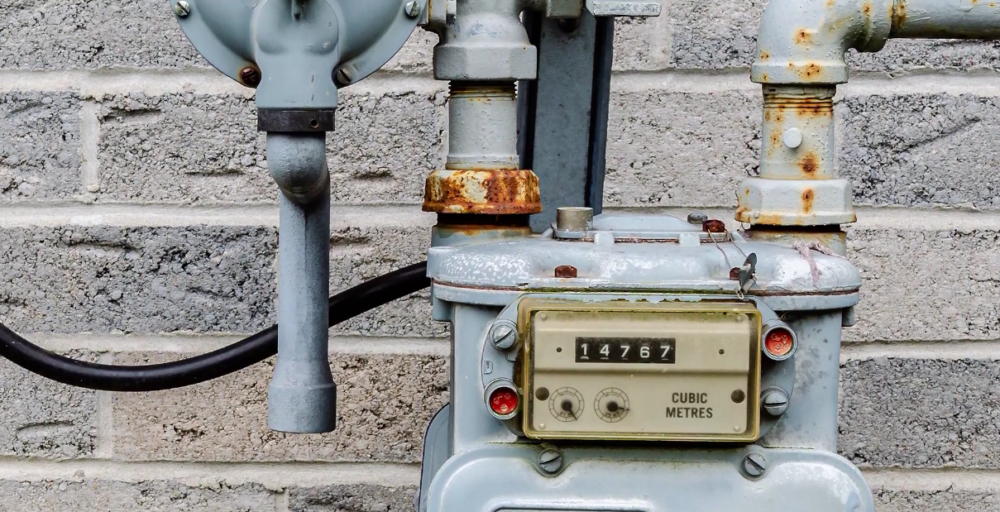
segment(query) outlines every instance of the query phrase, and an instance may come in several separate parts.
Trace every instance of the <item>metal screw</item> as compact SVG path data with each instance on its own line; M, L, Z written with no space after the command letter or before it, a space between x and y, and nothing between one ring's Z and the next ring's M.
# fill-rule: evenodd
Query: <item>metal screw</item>
M558 450L552 449L545 449L539 456L538 464L542 471L548 474L554 474L558 472L562 469L563 461L562 455Z
M562 265L555 268L554 275L557 278L562 278L566 279L571 278L578 278L578 268L568 265Z
M261 74L259 70L252 66L248 66L241 69L239 76L243 84L251 88L255 88L261 83Z
M782 140L783 142L788 148L793 149L800 147L803 141L803 133L797 128L790 128L783 133Z
M758 453L749 453L743 460L743 469L747 476L754 478L757 478L763 475L767 468L766 460L762 454Z
M492 344L499 350L507 350L514 346L518 338L516 325L511 320L497 320L491 327L489 333L489 337Z
M709 219L707 214L700 212L693 212L688 215L687 220L690 224L701 225Z
M404 9L404 13L410 18L415 18L420 15L421 10L421 6L419 2L415 1L410 1L405 4Z
M348 67L346 66L341 68L336 71L336 81L343 85L348 85L352 83L353 79L353 71Z
M772 416L776 417L784 414L788 408L789 400L788 394L783 390L779 388L773 388L764 391L762 399L762 405L765 411Z
M191 10L190 5L186 0L178 0L174 6L174 11L177 16L182 17L186 17L190 14Z

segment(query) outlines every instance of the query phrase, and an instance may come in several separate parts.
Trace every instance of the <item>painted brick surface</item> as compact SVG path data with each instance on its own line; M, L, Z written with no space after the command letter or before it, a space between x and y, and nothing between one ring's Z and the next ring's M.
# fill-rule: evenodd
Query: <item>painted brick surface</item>
M58 200L69 200L82 191L80 172L80 104L75 95L67 93L12 92L0 94L0 203L17 201Z
M755 93L727 92L708 94L696 94L643 91L632 93L613 93L610 112L605 205L612 206L730 206L735 204L735 191L740 181L758 167L760 101Z
M0 481L0 491L5 497L0 504L0 512L55 511L133 511L164 512L187 511L212 512L271 512L275 510L275 496L260 485L251 484L236 486L221 484L198 486L167 480L154 480L135 483L86 479L85 475L78 479L22 482L14 480Z
M123 67L178 68L192 65L207 66L184 36L166 1L154 0L112 0L105 2L65 2L58 0L25 0L4 2L0 8L0 68L29 69L57 69Z
M212 203L277 202L277 188L268 174L263 135L256 130L256 107L251 96L206 96L193 93L151 97L139 93L109 98L101 103L101 136L99 157L101 164L102 184L98 200L105 202L172 203ZM328 153L333 201L349 203L419 203L422 197L423 182L428 172L443 166L444 96L440 91L421 92L403 91L380 94L344 91L337 113L337 130L328 135Z
M344 485L315 488L293 488L289 490L289 511L294 512L338 512L342 511L359 512L392 512L413 510L415 487L391 487L371 485Z
M448 400L447 359L427 356L375 356L334 355L331 366L338 389L338 423L336 432L319 435L290 435L270 431L267 427L267 386L273 370L273 359L230 376L197 386L143 396L123 394L115 396L115 458L123 460L246 461L364 461L417 462L422 450L422 435L430 419ZM119 355L116 360L123 364L145 364L165 361L165 355Z
M925 512L931 510L945 512L982 512L1000 510L1000 496L997 492L943 489L932 491L916 491L892 489L876 489L874 493L877 512Z
M218 331L253 332L271 324L275 274L274 261L277 242L275 229L259 227L232 228L212 227L163 228L71 227L59 228L19 228L0 230L0 281L19 284L0 291L0 318L12 328L24 332L125 332Z
M980 208L1000 208L1000 177L994 171L1000 163L1000 147L980 142L1000 139L1000 99L967 95L889 95L846 98L836 112L841 116L843 129L839 158L840 172L853 180L856 204L917 206L964 205Z
M941 467L1000 469L1000 362L975 360L879 359L849 362L842 367L842 381L839 446L840 453L857 465L868 467L936 468Z
M873 230L855 229L850 232L849 255L860 271L864 280L861 302L858 306L858 325L845 331L845 339L873 341L993 339L1000 338L1000 304L996 299L1000 294L1000 254L996 251L1000 238L996 230L977 230L923 231L919 230Z
M0 359L0 456L57 459L67 459L93 456L97 439L97 398L94 392L57 384L23 370L4 359ZM75 351L65 355L83 360L96 361L96 355Z
M158 333L178 331L251 333L274 324L277 229L263 226L150 228L92 227L75 226L63 228L19 228L0 230L0 280L19 284L0 291L0 321L22 332ZM341 227L332 232L331 273L331 294L424 259L430 233L424 226L408 227ZM429 297L426 293L405 298L338 326L333 332L381 336L445 336L445 325L431 321Z

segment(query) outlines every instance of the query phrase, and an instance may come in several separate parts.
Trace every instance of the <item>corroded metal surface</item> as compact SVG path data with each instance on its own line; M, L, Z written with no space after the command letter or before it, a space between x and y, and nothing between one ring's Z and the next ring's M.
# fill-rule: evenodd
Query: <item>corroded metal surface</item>
M812 180L837 178L834 168L835 149L833 104L835 87L764 86L763 139L763 149L761 155L761 178Z
M937 38L960 39L1000 39L1000 3L987 0L955 0L946 2L941 0L896 0L893 7L891 37L896 38Z
M753 225L788 226L816 226L842 224L855 222L857 218L852 206L852 188L850 182L842 179L805 180L756 178L748 178L742 183L738 192L738 207L735 220Z
M521 215L540 213L542 208L537 175L529 170L497 170L438 170L431 173L426 182L423 210L429 212L453 214Z

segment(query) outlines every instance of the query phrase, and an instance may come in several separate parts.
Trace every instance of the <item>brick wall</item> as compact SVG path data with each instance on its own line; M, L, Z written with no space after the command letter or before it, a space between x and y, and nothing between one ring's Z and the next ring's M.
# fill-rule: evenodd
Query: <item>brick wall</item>
M139 364L165 361L214 349L273 322L277 211L250 94L209 68L182 36L164 0L7 0L0 2L0 283L0 320L62 354L106 363ZM1000 510L1000 173L1000 44L893 41L882 54L850 57L857 71L838 101L839 170L853 181L861 221L850 229L850 253L865 278L863 298L842 359L840 453L865 469L882 512ZM422 428L448 395L446 330L430 321L426 295L400 301L333 330L331 362L340 387L340 430L329 435L287 436L266 430L266 388L271 362L191 389L145 395L95 393L52 384L0 361L0 510L406 511L418 478ZM731 219L735 186L757 162L760 92L747 78L762 0L666 1L661 19L619 22L609 145L607 204L624 209L686 212L697 207ZM423 177L445 161L446 87L429 74L434 37L420 31L385 70L345 92L328 150L334 184L332 287L337 290L423 258L432 219L418 211Z

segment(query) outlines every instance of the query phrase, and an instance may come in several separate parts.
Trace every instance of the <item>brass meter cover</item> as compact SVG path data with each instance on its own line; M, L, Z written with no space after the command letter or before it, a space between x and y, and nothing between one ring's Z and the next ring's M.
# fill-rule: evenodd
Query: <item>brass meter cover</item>
M731 302L661 303L606 302L592 303L562 300L523 300L519 306L519 328L525 341L519 358L521 384L524 394L523 430L529 439L551 439L722 442L753 442L759 438L760 349L761 315L752 304Z

